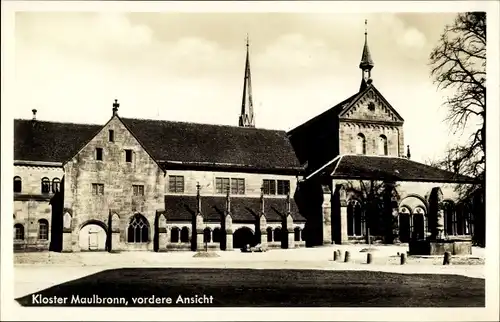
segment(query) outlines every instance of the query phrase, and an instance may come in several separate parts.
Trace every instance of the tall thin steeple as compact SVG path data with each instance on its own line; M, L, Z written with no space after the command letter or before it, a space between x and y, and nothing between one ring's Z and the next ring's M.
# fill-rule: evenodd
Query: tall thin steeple
M254 117L252 97L251 78L250 66L249 53L249 40L247 34L246 45L246 56L245 71L243 93L241 110L241 114L239 118L239 127L255 127L255 122Z
M371 71L374 66L374 65L369 49L367 39L367 21L365 18L365 40L362 54L361 61L359 65L359 67L362 71L362 79L360 91L364 89L368 85L372 82L371 75Z

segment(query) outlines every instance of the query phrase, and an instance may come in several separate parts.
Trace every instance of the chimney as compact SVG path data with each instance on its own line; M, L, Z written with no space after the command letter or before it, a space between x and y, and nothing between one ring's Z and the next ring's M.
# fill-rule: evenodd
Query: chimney
M119 104L117 99L116 98L114 104L113 102L113 107L112 112L113 110L113 116L116 116L118 113L118 109L120 105L121 104Z
M36 119L36 117L37 109L32 109L33 116L32 119L34 122Z

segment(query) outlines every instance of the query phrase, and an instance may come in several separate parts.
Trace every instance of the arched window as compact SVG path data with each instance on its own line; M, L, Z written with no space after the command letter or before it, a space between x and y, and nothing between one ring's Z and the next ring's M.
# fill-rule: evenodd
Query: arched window
M40 219L39 222L38 239L43 240L48 240L48 221L45 219Z
M366 154L366 140L365 136L361 133L360 132L357 136L356 147L356 154Z
M132 218L129 224L128 229L128 243L145 243L149 241L149 225L145 217L140 214L135 214Z
M274 232L273 237L275 238L273 238L275 242L277 242L281 241L281 228L278 227L274 229Z
M41 192L44 193L50 193L50 182L49 178L45 177L41 179Z
M171 243L178 243L179 241L179 228L177 227L172 227L171 230Z
M266 231L267 231L267 242L272 242L273 240L273 229L270 227L268 227Z
M212 233L213 237L212 235L213 242L216 242L220 243L221 238L220 233L221 235L221 231L220 228L215 228Z
M388 146L387 137L384 135L380 135L379 139L378 152L379 155L388 155Z
M14 193L20 193L22 190L22 180L19 176L15 176L14 179L13 185Z
M362 211L361 204L356 200L351 200L348 205L347 210L347 232L348 236L362 236L364 231L363 226L364 224L362 216Z
M189 242L189 229L187 227L183 227L181 231L181 242Z
M301 231L300 227L296 227L294 230L294 241L300 241L301 239Z
M60 191L60 182L61 182L59 178L54 178L52 181L52 192L55 193Z
M445 231L447 235L456 235L457 231L457 224L456 217L455 208L454 204L450 201L445 201L443 205L444 218L445 226Z
M212 232L210 228L208 227L206 227L203 232L204 234L203 242L206 243L210 243L212 238L211 239Z
M15 224L14 227L14 239L17 240L24 240L24 226L21 224Z
M419 240L425 239L425 233L426 229L425 228L426 224L425 211L420 207L416 207L412 216L413 228L412 238Z

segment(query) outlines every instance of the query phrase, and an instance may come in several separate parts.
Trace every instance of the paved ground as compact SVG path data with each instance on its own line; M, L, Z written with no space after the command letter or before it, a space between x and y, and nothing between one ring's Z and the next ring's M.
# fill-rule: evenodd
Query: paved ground
M471 277L484 278L484 249L474 247L472 256L464 257L454 257L450 266L442 266L442 257L426 258L418 258L408 257L407 265L400 265L397 253L407 252L407 246L375 246L376 250L371 252L373 256L373 264L366 264L366 253L360 251L367 245L334 245L326 247L288 250L275 249L265 253L217 252L221 257L213 258L193 258L194 252L173 252L165 253L143 252L125 252L117 254L101 253L43 253L15 254L14 281L14 290L16 298L42 290L46 288L108 269L130 267L212 268L291 269L340 270L361 270L400 273L415 274L453 274ZM348 263L331 261L335 249L350 252L352 260Z
M36 293L35 297L28 295L18 299L19 304L30 306L45 306L42 299L68 299L52 305L59 306L159 306L248 307L425 307L485 307L485 280L455 275L429 274L399 274L371 271L337 271L290 269L268 269L262 270L248 269L186 268L122 268L104 271L46 289Z

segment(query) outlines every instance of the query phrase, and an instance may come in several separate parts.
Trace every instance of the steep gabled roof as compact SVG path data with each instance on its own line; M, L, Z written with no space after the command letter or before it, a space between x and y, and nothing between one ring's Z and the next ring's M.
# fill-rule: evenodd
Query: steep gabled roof
M165 195L165 213L168 221L191 221L193 215L196 214L196 207L197 203L196 196L187 196ZM255 222L257 217L260 212L260 198L256 197L231 197L231 210L233 222ZM222 196L201 196L201 210L205 221L212 222L220 222L226 208L226 197ZM280 222L283 216L286 212L286 200L283 198L266 197L264 203L264 211L268 222ZM291 214L294 221L299 222L305 222L306 220L299 212L295 201L291 198Z
M14 160L31 161L56 162L63 162L73 156L85 143L99 132L103 125L66 123L26 120L14 120Z
M284 131L229 126L153 120L120 118L124 123L144 145L156 160L172 162L219 165L242 165L259 169L301 169L292 147Z
M358 101L360 99L361 99L371 88L374 92L391 111L393 113L398 117L400 122L404 122L404 120L401 116L392 106L372 83L370 83L352 99L348 102L350 103L344 105L343 109L339 113L339 117L343 117Z
M238 166L243 169L264 170L290 170L299 173L302 169L299 164L285 131L180 122L135 119L119 118L124 124L140 142L146 150L156 161L203 165L214 167L233 166ZM14 160L30 161L64 162L72 157L102 129L103 125L96 125L24 120L14 120Z
M291 136L295 133L301 130L309 127L313 127L317 121L325 117L332 116L336 116L344 110L344 108L350 104L352 100L356 99L359 94L359 92L355 94L344 100L332 107L320 114L305 122L289 131L288 131L287 135Z
M382 156L356 155L340 155L312 174L307 179L311 178L318 175L327 175L332 178L339 179L393 181L435 182L444 183L473 183L477 181L473 178L461 175L457 175L451 172L410 160L405 158Z

